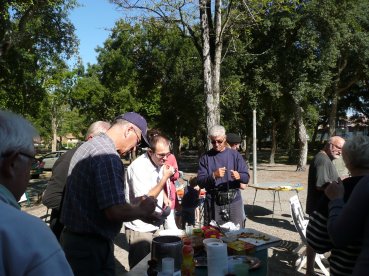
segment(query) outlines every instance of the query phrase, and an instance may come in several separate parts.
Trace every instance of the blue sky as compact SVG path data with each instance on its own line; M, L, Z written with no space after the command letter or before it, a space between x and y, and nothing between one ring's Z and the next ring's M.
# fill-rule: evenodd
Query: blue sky
M76 29L76 34L80 41L79 50L81 56L84 64L90 63L92 64L96 63L96 55L95 48L98 46L102 46L104 41L108 38L110 31L114 24L122 15L122 13L117 11L115 5L110 4L108 0L79 0L79 2L82 6L75 9L70 13L70 18Z

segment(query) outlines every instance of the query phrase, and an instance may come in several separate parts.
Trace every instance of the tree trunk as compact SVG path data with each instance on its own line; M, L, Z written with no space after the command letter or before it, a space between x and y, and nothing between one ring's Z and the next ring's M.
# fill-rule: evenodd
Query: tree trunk
M195 140L197 144L197 151L199 158L205 151L205 142L203 141L207 141L206 135L202 135L204 134L199 128L196 133L196 138Z
M175 136L172 143L172 151L175 156L180 156L180 147L181 149L180 141L180 137L176 135Z
M270 164L273 165L275 164L275 155L277 146L276 139L276 121L274 117L272 120L271 141L271 149L270 160Z
M57 149L57 120L53 115L51 122L52 136L52 140L51 151L56 151ZM61 141L60 142L61 144Z
M332 98L332 102L331 109L329 117L329 137L334 136L336 132L336 122L338 103L338 96L336 90L335 90Z
M250 155L252 150L252 136L249 136L245 137L246 141L245 148L244 153L245 151L245 157L247 165L249 166ZM247 146L248 145L250 146Z
M315 144L319 128L319 124L320 126L319 122L318 125L317 123L314 129L314 132L311 139L311 142Z
M215 37L214 54L212 72L212 76L213 86L212 84L214 99L214 108L213 112L214 116L214 121L216 124L220 124L220 79L221 55L222 57L222 39L221 35L222 21L221 9L222 1L220 0L215 0L215 12L214 25L215 31L214 29Z
M215 18L214 23L215 27L215 31L211 30L210 22L213 19L208 16L211 15L211 10L210 0L199 0L200 6L200 18L201 22L202 44L203 72L204 80L204 92L206 100L207 120L206 125L208 133L212 127L220 123L219 95L220 91L219 85L220 73L220 64L222 47L221 38L221 1L217 0L215 6ZM210 36L211 32L215 37L215 43L212 44ZM208 140L207 147L209 150L212 146ZM213 52L215 56L211 56Z
M303 121L302 114L302 107L299 106L298 103L295 103L295 111L296 121L298 132L299 153L298 158L298 162L296 171L304 171L306 170L307 158L308 149L307 136L306 128Z

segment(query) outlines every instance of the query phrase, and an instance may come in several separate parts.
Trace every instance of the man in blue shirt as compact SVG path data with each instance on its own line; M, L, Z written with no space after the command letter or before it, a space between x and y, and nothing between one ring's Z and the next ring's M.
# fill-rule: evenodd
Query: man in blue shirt
M35 154L33 140L38 135L33 126L23 118L13 113L0 110L0 221L0 275L32 275L36 276L51 275L73 275L72 271L58 242L53 234L44 222L37 218L27 214L21 211L18 202L24 192L29 182L31 164L34 159Z
M243 226L244 216L244 209L243 202L240 190L240 183L244 183L247 184L249 180L249 175L247 166L241 154L237 151L227 147L226 138L226 133L224 127L219 125L214 125L209 132L209 138L213 147L200 158L197 179L197 183L201 188L205 188L211 196L212 210L212 219L215 219L220 225L230 221L236 225ZM227 200L217 201L220 193L216 190L220 190L220 189L224 191L231 190L233 194L231 199L223 198Z

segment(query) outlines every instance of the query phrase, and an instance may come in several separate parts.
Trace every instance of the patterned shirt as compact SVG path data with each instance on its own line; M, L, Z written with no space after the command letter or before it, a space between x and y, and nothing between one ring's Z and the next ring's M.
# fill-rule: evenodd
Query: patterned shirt
M107 220L103 210L114 205L125 204L124 191L124 180L123 182L124 169L123 164L112 140L107 135L103 134L86 142L78 148L71 161L69 169L66 190L61 218L62 223L71 231L81 233L97 234L102 236L111 240L118 234L122 226L122 222L114 222Z

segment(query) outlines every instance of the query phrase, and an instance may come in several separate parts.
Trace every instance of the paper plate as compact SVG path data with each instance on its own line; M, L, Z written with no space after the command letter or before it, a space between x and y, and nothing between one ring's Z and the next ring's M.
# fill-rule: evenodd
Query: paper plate
M261 262L258 258L250 256L243 255L241 256L228 256L228 260L235 259L241 259L242 262L248 264L249 268L249 270L253 270L258 268L261 266ZM197 267L206 267L207 265L207 261L206 256L199 256L201 257L195 257L194 259L196 268Z
M177 229L165 229L167 230L163 230L159 231L158 235L161 236L178 236L180 237L185 236L185 232L183 230L179 229L175 230Z

